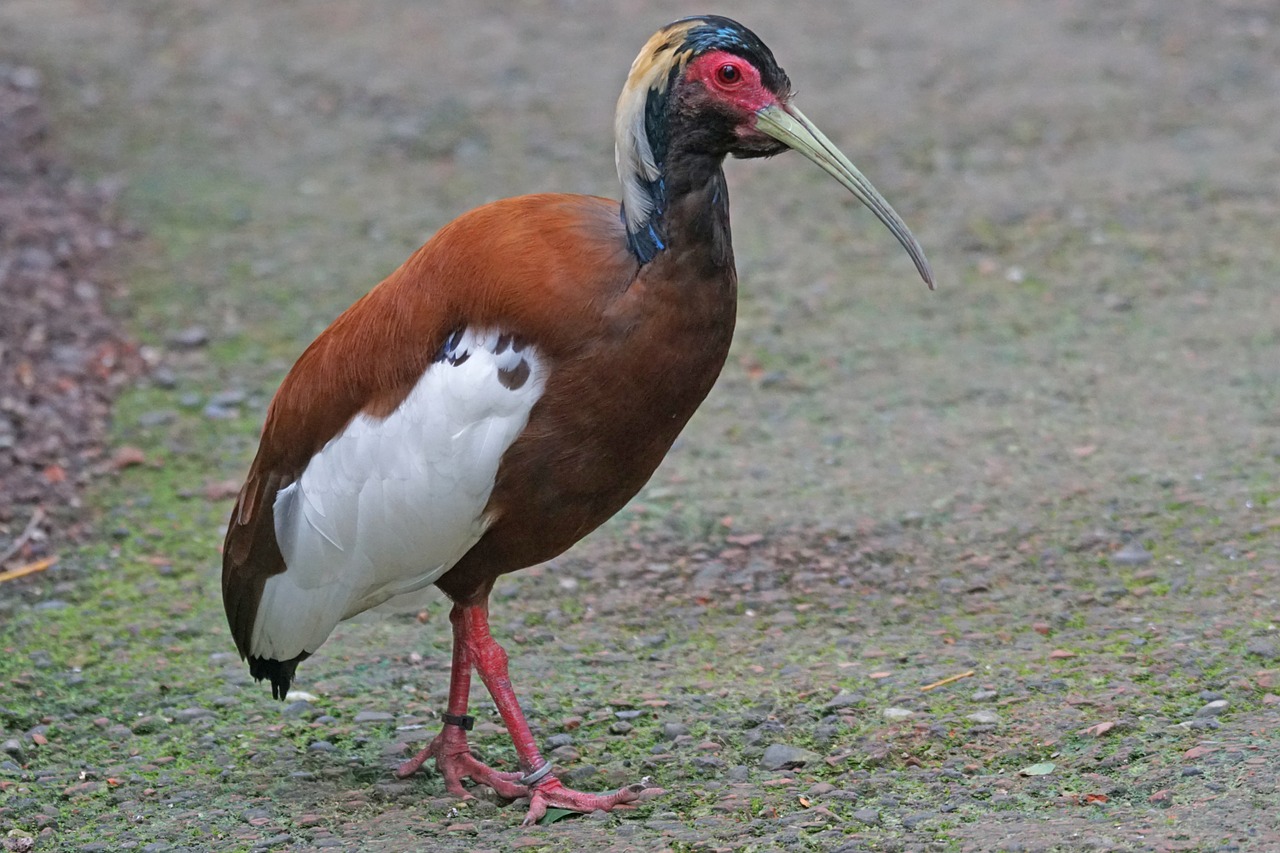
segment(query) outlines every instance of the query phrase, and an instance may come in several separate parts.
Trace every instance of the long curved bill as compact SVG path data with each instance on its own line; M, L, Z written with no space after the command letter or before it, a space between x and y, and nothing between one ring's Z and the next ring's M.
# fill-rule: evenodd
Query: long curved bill
M921 276L930 289L934 289L933 273L921 246L903 221L890 205L861 173L817 127L794 106L770 105L758 110L756 125L757 129L804 155L841 183L879 219L894 235L909 254Z

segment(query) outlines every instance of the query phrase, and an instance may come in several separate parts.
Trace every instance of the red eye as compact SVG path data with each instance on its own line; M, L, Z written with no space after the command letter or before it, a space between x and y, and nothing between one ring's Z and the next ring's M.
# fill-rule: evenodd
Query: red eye
M743 82L743 75L741 69L736 65L731 63L727 63L716 68L715 76L716 82L722 86L727 87L734 87Z

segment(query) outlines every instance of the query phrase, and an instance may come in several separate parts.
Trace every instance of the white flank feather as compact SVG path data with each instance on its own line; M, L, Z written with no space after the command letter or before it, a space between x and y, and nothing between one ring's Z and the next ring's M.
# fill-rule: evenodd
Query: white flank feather
M391 599L429 586L455 564L480 538L491 521L484 515L501 458L523 430L546 381L545 369L532 347L495 354L499 332L467 329L453 350L454 359L433 363L401 405L385 419L359 415L315 456L297 481L277 494L274 505L276 534L288 570L267 580L255 621L251 655L284 661L319 647L338 622ZM502 384L497 372L514 370L523 359L531 369L526 381L514 390Z

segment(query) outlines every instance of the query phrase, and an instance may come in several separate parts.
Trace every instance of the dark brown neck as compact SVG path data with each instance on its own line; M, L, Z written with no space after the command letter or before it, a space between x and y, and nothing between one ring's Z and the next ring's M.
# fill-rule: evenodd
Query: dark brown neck
M643 265L652 262L664 253L673 252L680 254L679 266L695 265L699 274L707 274L713 269L733 268L733 261L727 188L722 168L723 157L677 150L662 164L660 178L645 184L654 205L649 219L628 235L628 243L632 252Z

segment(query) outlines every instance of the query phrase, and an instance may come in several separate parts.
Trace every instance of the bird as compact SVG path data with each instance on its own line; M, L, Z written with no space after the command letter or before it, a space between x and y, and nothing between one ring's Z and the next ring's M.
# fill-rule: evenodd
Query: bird
M467 779L509 801L528 799L527 826L554 807L578 813L627 808L664 792L645 780L603 795L576 791L563 784L539 750L511 683L508 655L489 630L489 595L500 576L553 559L619 511L646 483L723 369L734 330L737 292L724 161L797 151L842 184L894 234L931 290L934 276L917 239L881 194L795 105L791 81L758 35L733 19L704 14L671 22L648 39L630 68L615 113L615 155L622 200L547 192L483 204L449 223L341 315L304 350L272 398L255 455L230 517L223 547L222 594L231 634L254 679L270 681L274 698L285 699L300 662L316 651L340 621L433 585L449 599L453 643L449 692L439 734L394 773L407 778L432 758L448 793L469 798ZM518 769L498 771L471 755L467 734L475 723L468 706L472 672L479 673L514 744Z

